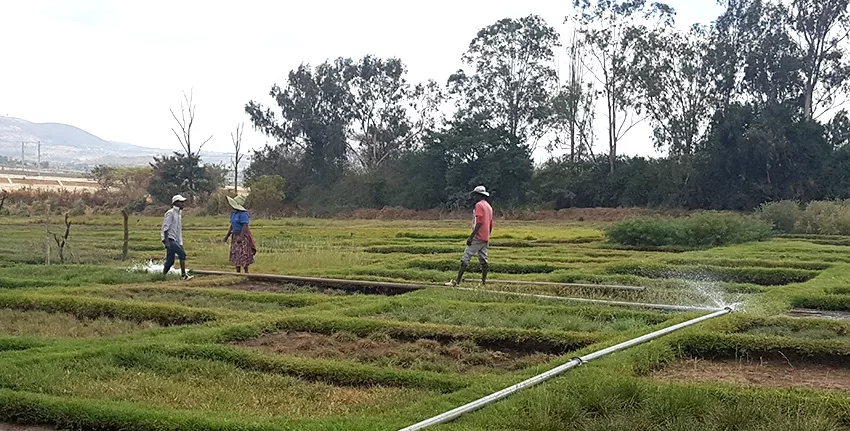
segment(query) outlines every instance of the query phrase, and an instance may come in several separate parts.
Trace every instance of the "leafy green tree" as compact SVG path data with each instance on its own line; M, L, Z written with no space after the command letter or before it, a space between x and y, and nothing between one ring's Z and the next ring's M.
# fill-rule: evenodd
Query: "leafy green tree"
M676 156L691 155L704 135L712 114L712 79L710 66L706 60L710 41L706 29L700 26L694 26L687 32L673 30L651 33L637 43L641 44L636 54L638 85L643 92L643 110L647 115L652 126L655 146L660 149L668 149L670 154Z
M279 210L283 204L286 197L285 188L286 184L286 180L282 177L278 175L265 175L249 181L246 185L251 189L247 199L247 205L253 210L264 212Z
M314 68L305 64L290 72L286 86L282 88L277 85L272 86L270 94L280 109L280 117L273 111L254 101L249 102L245 109L256 129L277 140L282 149L268 152L268 157L280 154L293 154L304 163L305 174L311 183L328 185L338 181L348 164L347 153L348 148L347 130L352 117L354 102L346 81L345 72L351 65L351 60L338 59L333 62L325 62Z
M108 189L117 186L118 180L117 169L106 165L96 165L89 173L89 178L97 182L100 187L104 189Z
M574 31L570 42L567 48L568 59L569 59L566 82L552 101L552 114L551 123L555 132L555 136L548 149L552 151L558 148L565 147L569 149L569 159L573 164L578 159L587 156L592 156L592 149L595 135L593 130L595 117L595 106L597 93L593 86L592 82L587 81L587 70L584 65L587 57L586 48L577 37L578 32ZM566 134L566 139L562 138Z
M155 157L151 165L153 172L148 188L148 193L158 201L164 204L170 203L173 195L184 194L194 198L206 198L223 184L223 176L227 171L219 167L201 165L199 157L189 157L179 153L170 156Z
M439 116L439 106L441 95L439 88L433 81L423 85L412 86L405 80L406 68L400 59L394 58L385 60L371 56L367 56L357 62L349 64L344 74L352 97L353 111L349 142L353 141L352 153L362 167L367 171L374 171L389 159L399 157L402 152L414 148L426 129L434 126Z
M804 83L804 113L810 120L814 117L816 109L830 109L841 91L847 89L847 82L850 77L850 64L847 57L847 43L850 36L850 15L848 11L849 0L791 0L790 11L793 18L792 29L802 54L802 71Z
M488 128L504 130L512 145L529 147L529 139L539 138L546 130L547 123L552 114L551 103L557 89L557 79L554 49L560 45L558 33L539 16L532 15L518 19L503 19L480 30L461 59L470 70L460 70L451 76L448 82L450 93L456 97L460 117L474 117L478 121L484 119Z
M247 183L262 176L271 175L279 175L287 180L287 190L289 195L293 200L309 183L309 179L303 158L303 152L293 148L282 145L268 145L261 149L255 150L251 158L251 162L244 172L244 182Z
M824 125L827 139L830 145L833 149L837 149L847 146L850 142L850 119L846 110L839 110L828 123Z
M783 104L776 104L764 107L754 104L742 105L736 104L718 113L712 124L709 137L697 153L697 160L699 176L696 182L696 189L690 194L696 199L690 204L696 208L752 210L764 201L782 200L809 201L819 196L817 181L832 151L826 139L823 127L806 119L796 107Z
M589 66L594 78L601 88L601 94L606 103L605 113L610 169L613 173L615 168L619 142L633 127L641 122L640 111L642 99L639 89L635 84L638 71L635 58L643 44L639 43L651 32L660 31L672 24L673 9L662 3L650 3L644 0L574 0L574 5L577 11L573 20L577 23L579 33L590 54Z
M477 117L469 117L460 121L453 122L447 130L430 136L430 140L424 145L431 151L445 154L446 172L446 200L449 205L455 206L463 204L468 198L470 190L478 185L484 185L493 192L493 199L504 205L519 204L525 202L528 187L532 176L533 168L529 151L526 147L516 145L508 132L500 128L491 128L488 117L483 116Z
M803 93L803 84L800 73L802 69L801 53L789 30L792 21L789 11L783 4L760 0L724 0L727 9L715 22L712 29L712 48L709 54L713 65L717 93L718 109L724 109L734 103L754 103L764 106L780 103L800 104Z

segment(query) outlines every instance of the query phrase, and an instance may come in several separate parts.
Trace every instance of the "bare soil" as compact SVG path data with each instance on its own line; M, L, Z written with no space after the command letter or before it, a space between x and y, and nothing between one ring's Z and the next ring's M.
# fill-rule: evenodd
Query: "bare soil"
M811 318L819 318L833 320L850 320L850 312L836 311L828 311L812 309L792 309L788 311L787 315L792 317Z
M719 382L751 387L825 389L850 390L850 368L833 364L815 363L798 360L783 361L782 359L758 359L742 360L738 359L710 360L691 358L676 362L653 374L654 378L664 381L683 382Z
M322 293L328 295L342 295L355 294L380 295L393 296L411 292L417 289L411 289L407 290L376 287L366 287L351 285L316 286L310 285L299 285L287 283L263 282L254 280L235 284L230 287L241 290L269 292L292 293Z
M12 181L17 184L36 185L42 185L59 186L58 181L54 180L35 179L27 178L13 178Z
M339 289L322 289L314 287L302 286L289 284L265 282L249 281L245 281L227 287L241 290L263 292L292 293L324 293L330 295L344 295L349 293Z
M338 333L331 335L299 331L270 334L246 341L233 343L235 345L256 349L269 353L302 357L350 360L377 365L434 371L467 373L516 370L547 362L553 359L556 355L539 352L527 352L503 349L495 350L483 348L471 341L461 341L446 343L428 339L409 341L398 340L382 334L363 338L350 333Z

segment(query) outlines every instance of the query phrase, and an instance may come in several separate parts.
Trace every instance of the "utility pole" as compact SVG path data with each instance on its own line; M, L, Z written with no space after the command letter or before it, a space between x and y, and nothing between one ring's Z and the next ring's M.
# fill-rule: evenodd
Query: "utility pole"
M21 168L24 169L25 167L24 157L25 157L24 151L25 147L25 142L22 142L21 145Z
M37 142L37 175L41 177L41 144L40 140L38 141Z

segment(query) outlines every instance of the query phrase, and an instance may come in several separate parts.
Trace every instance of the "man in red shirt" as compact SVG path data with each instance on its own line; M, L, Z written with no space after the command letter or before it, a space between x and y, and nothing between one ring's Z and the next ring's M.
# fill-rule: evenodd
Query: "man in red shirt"
M477 253L482 272L482 285L485 285L489 269L488 258L488 249L489 241L493 226L493 211L491 206L486 199L489 195L484 186L478 186L473 190L471 194L477 201L474 211L474 227L471 235L467 240L467 247L461 260L461 266L456 279L446 283L449 286L456 286L460 284L463 276L473 255Z

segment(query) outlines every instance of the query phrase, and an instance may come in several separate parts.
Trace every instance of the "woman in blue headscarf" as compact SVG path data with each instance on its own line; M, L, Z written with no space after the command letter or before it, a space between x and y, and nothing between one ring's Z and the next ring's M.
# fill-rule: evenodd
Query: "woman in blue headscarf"
M227 197L229 204L233 210L230 219L230 228L224 240L226 242L232 236L230 251L230 262L236 267L236 271L241 272L243 268L245 273L249 273L249 266L254 263L254 256L256 253L256 243L249 227L250 219L248 212L244 206L245 199L242 195L235 198Z

